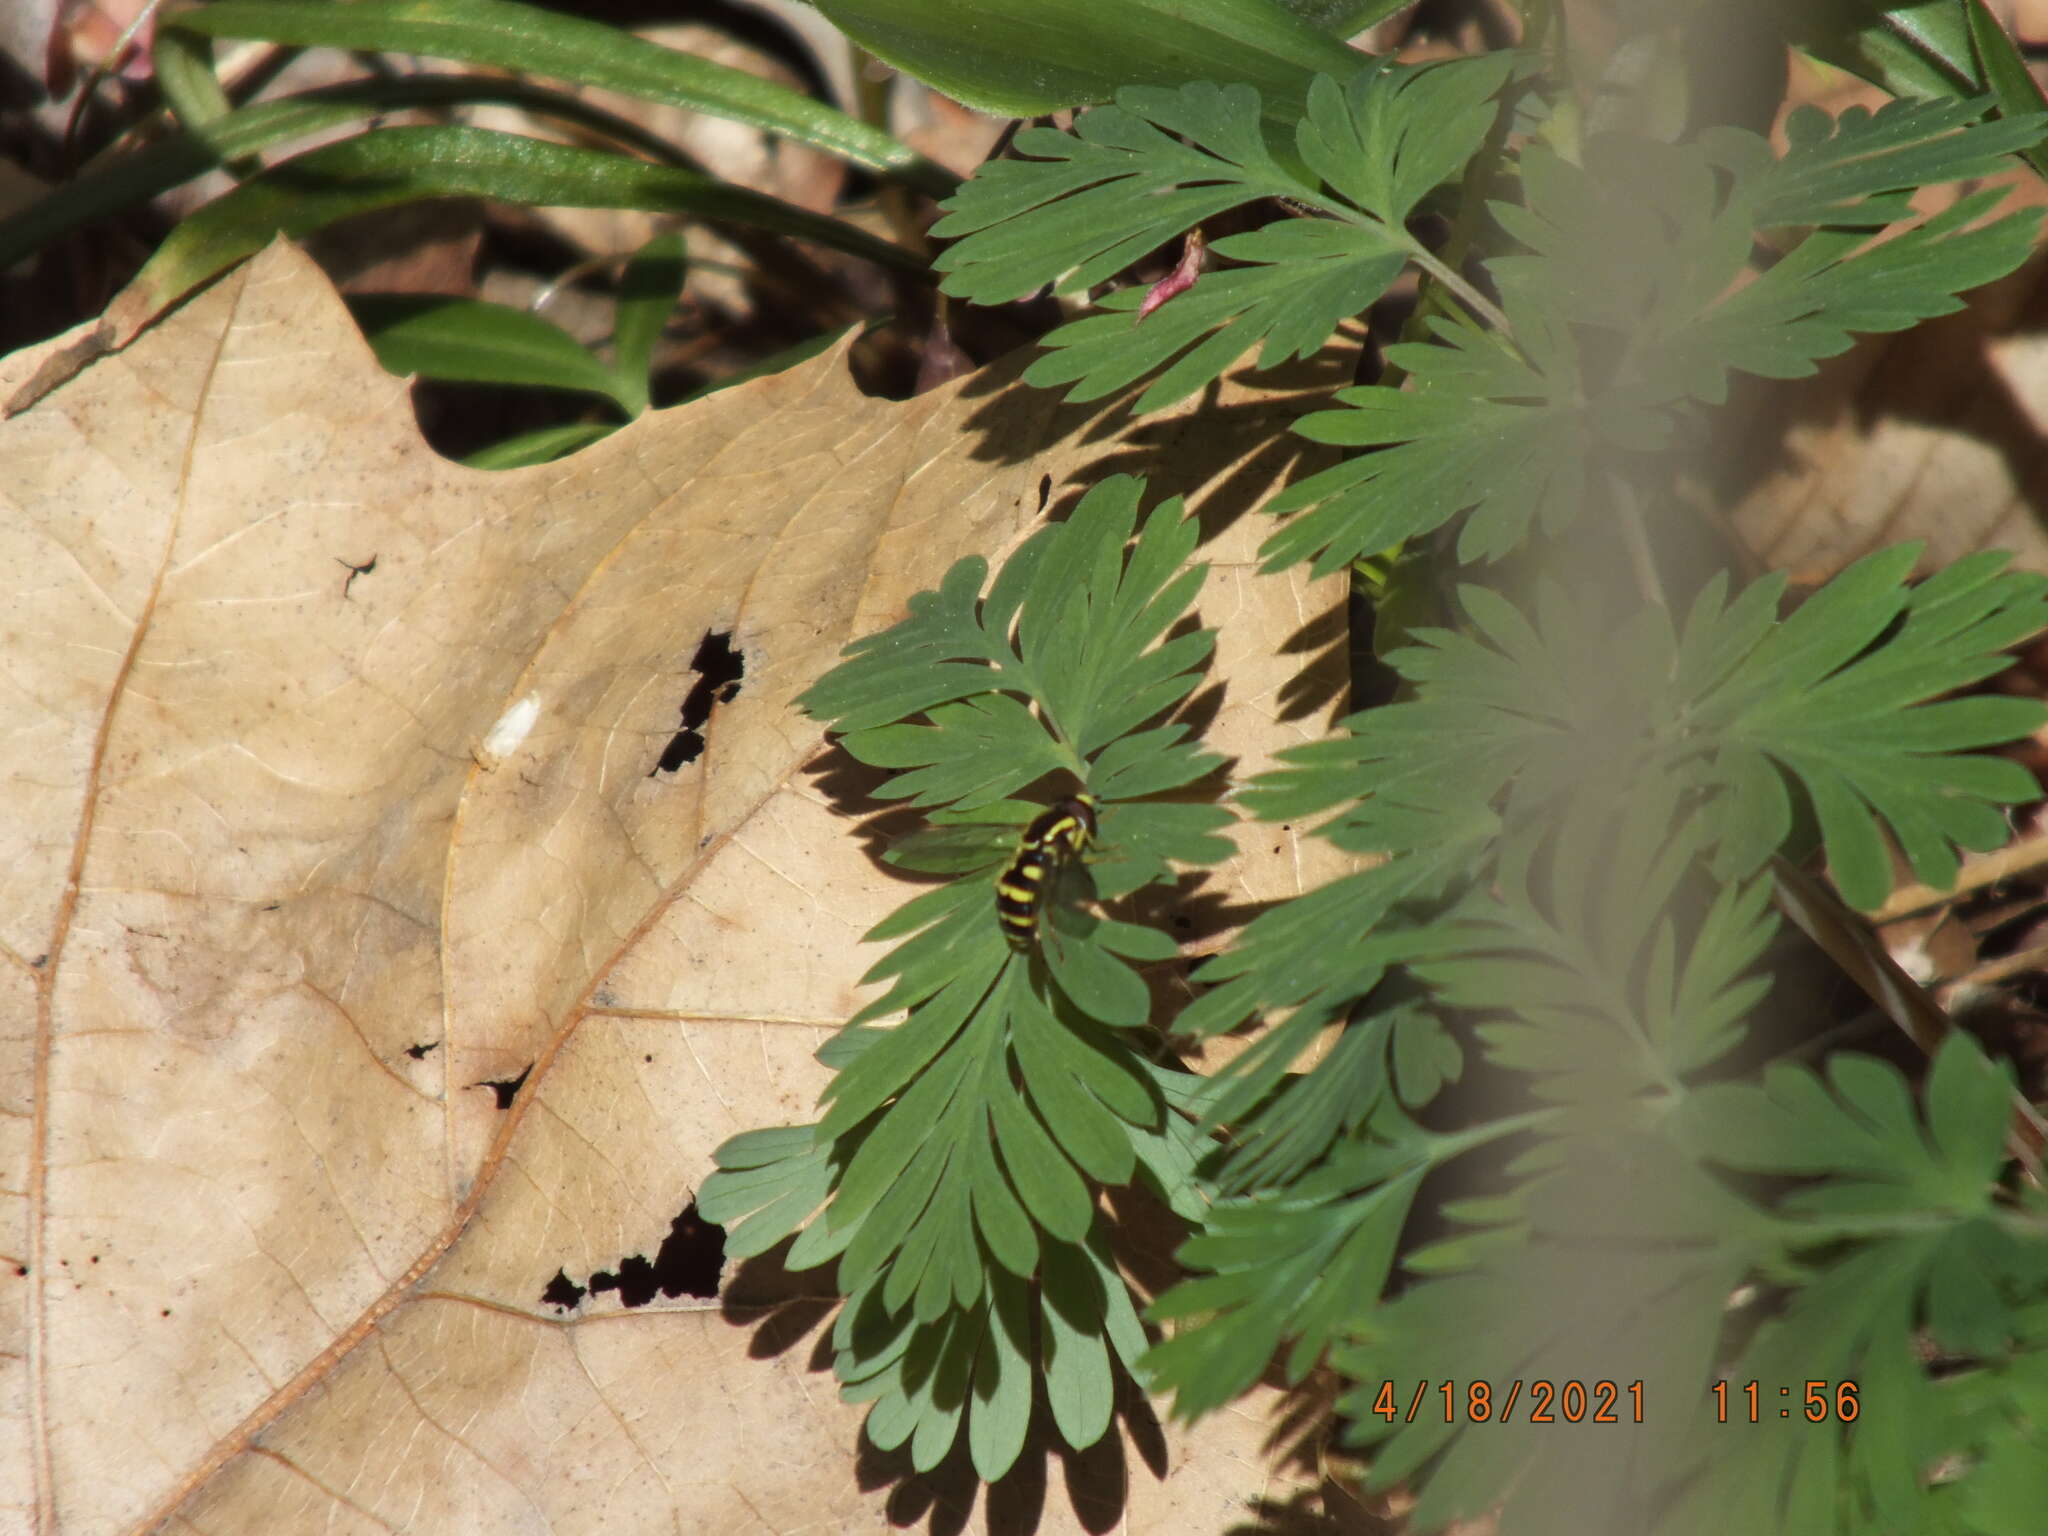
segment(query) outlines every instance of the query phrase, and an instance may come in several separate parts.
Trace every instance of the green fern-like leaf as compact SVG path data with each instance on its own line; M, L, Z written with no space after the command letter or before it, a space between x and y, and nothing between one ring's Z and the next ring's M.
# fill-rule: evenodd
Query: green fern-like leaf
M1210 249L1234 266L1208 273L1141 322L1142 290L1112 294L1099 313L1054 330L1025 379L1037 385L1071 385L1069 399L1097 399L1178 358L1139 398L1138 411L1157 410L1202 387L1261 342L1261 367L1316 353L1341 323L1375 303L1409 262L1428 255L1405 223L1426 195L1461 172L1494 122L1494 99L1516 61L1504 54L1415 67L1376 63L1343 84L1318 76L1292 146L1271 142L1257 93L1245 85L1126 89L1107 107L1082 115L1071 135L1029 129L1014 141L1021 159L995 162L960 190L933 234L964 237L938 259L947 291L983 304L1016 299L1050 282L1062 293L1084 291L1225 209L1281 196L1322 216L1278 221L1218 240Z
M1509 1196L1452 1203L1443 1214L1470 1229L1403 1256L1410 1280L1396 1296L1357 1308L1351 1340L1333 1351L1333 1363L1354 1384L1340 1403L1354 1442L1372 1447L1371 1489L1411 1483L1419 1496L1409 1521L1423 1531L1497 1510L1502 1529L1557 1535L1589 1528L1654 1532L1677 1470L1721 1450L1695 1420L1715 1363L1723 1305L1756 1252L1766 1222L1664 1137L1625 1126L1591 1130L1573 1116L1522 1121L1539 1138L1507 1170L1519 1179Z
M1057 1427L1078 1448L1105 1432L1113 1395L1112 1351L1128 1370L1147 1344L1104 1241L1098 1190L1144 1182L1183 1218L1198 1218L1196 1093L1148 1060L1123 1032L1149 1019L1151 994L1133 967L1177 954L1171 937L1083 909L1083 896L1113 899L1229 852L1216 805L1139 798L1187 791L1218 765L1175 723L1154 723L1189 694L1212 638L1200 629L1165 639L1197 594L1203 571L1188 566L1197 528L1171 501L1138 526L1139 481L1117 478L1091 489L1069 520L1031 537L990 583L981 561L962 561L893 628L861 641L804 698L858 758L895 771L878 793L932 808L932 826L894 851L902 865L954 877L910 900L869 935L896 943L867 979L888 984L819 1054L834 1071L817 1125L748 1133L723 1145L698 1207L731 1228L729 1252L757 1255L795 1234L785 1261L795 1269L831 1263L849 1300L835 1335L838 1374L849 1398L870 1402L869 1437L929 1470L964 1436L980 1476L999 1478L1019 1455L1041 1369ZM1031 942L1013 947L997 922L993 875L1017 853L1016 827L1041 808L1014 793L1055 771L1073 776L1100 806L1095 836L1080 858L1053 865Z
M1376 385L1339 391L1335 398L1348 409L1311 413L1295 426L1300 436L1341 447L1376 449L1295 482L1268 503L1268 512L1293 515L1259 550L1268 572L1310 559L1314 576L1328 575L1363 557L1427 534L1468 509L1482 509L1460 537L1461 559L1499 555L1520 542L1534 525L1553 532L1567 525L1585 498L1588 419L1572 404L1576 361L1559 345L1546 345L1540 318L1516 325L1527 353L1517 353L1471 325L1434 318L1428 324L1438 344L1406 343L1387 348L1387 362L1410 375L1407 389Z
M1419 961L1413 972L1435 989L1438 1002L1480 1015L1476 1032L1492 1064L1528 1076L1535 1097L1591 1107L1645 1101L1668 1094L1742 1042L1746 1018L1768 989L1766 978L1749 974L1775 928L1766 881L1727 887L1703 900L1695 878L1704 829L1698 817L1676 818L1677 796L1645 784L1634 798L1618 796L1546 839L1513 842L1486 890L1474 890L1435 927L1440 956ZM1664 838L1650 825L1660 814L1679 823L1678 834Z
M1048 1243L1035 1281L995 1274L987 1298L929 1321L888 1309L877 1281L851 1294L834 1325L835 1369L846 1401L872 1403L866 1433L880 1449L907 1446L917 1469L928 1472L946 1457L964 1426L976 1475L991 1482L1008 1472L1022 1448L1038 1379L1042 1376L1055 1425L1072 1446L1086 1447L1107 1432L1114 1404L1114 1360L1134 1375L1147 1339L1121 1276L1099 1237L1080 1245Z
M1764 1236L1787 1258L1818 1252L1831 1260L1817 1271L1780 1267L1801 1281L1778 1315L1762 1324L1727 1375L1731 1384L1758 1379L1765 1402L1754 1426L1740 1397L1732 1399L1742 1434L1682 1473L1671 1530L1704 1533L1735 1517L1746 1527L1825 1532L1855 1529L1858 1516L1890 1529L1983 1531L2000 1525L1947 1525L1959 1506L1997 1506L2005 1496L2005 1463L1987 1488L1972 1492L1976 1450L2014 1438L2013 1397L2035 1367L2022 1352L2012 1372L1993 1369L2018 1341L2036 1335L2048 1287L2048 1205L2031 1189L2008 1201L1999 1185L2012 1079L1958 1031L1937 1055L1918 1114L1908 1084L1891 1065L1853 1053L1833 1058L1825 1079L1803 1067L1780 1063L1758 1083L1716 1084L1694 1092L1677 1117L1680 1137L1697 1155L1731 1168L1813 1176L1779 1201ZM1916 1329L1952 1359L1981 1363L1976 1381L1932 1381L1914 1347ZM1931 1488L1927 1473L1944 1462L1961 1490ZM1800 1394L1802 1382L1822 1389L1818 1410Z
M1226 207L1302 191L1301 177L1282 166L1261 122L1258 92L1248 86L1195 83L1175 89L1140 87L1118 92L1117 104L1081 114L1072 133L1028 128L1012 140L1017 158L990 163L950 200L932 235L960 241L939 259L947 292L986 305L1018 299L1057 279L1063 293L1085 290Z
M1962 199L1945 211L1875 246L1863 232L1824 230L1809 237L1766 273L1690 324L1673 328L1644 382L1653 395L1681 393L1715 405L1725 398L1727 373L1736 370L1773 378L1799 378L1814 373L1816 360L1846 352L1856 335L1897 331L1962 307L1961 294L2012 272L2033 251L2041 216L2037 209L1982 222L2005 198L2004 189L1991 189Z
M1701 1155L1734 1168L1830 1176L1827 1182L1788 1194L1782 1209L1821 1224L1838 1215L1853 1226L1857 1218L1888 1207L1976 1215L1986 1212L2002 1150L2011 1078L1989 1063L1966 1035L1956 1032L1938 1057L1928 1086L1925 1135L1908 1086L1895 1067L1867 1056L1847 1052L1832 1059L1826 1083L1807 1068L1783 1063L1768 1069L1761 1084L1714 1084L1693 1092L1682 1109L1685 1134Z
M1401 1103L1414 1107L1428 1102L1446 1075L1455 1075L1463 1058L1457 1047L1413 995L1383 1001L1375 996L1371 1011L1348 1025L1311 1071L1288 1074L1262 1102L1231 1118L1230 1146L1210 1182L1224 1195L1242 1195L1258 1189L1284 1189L1327 1156L1339 1141L1364 1127L1399 1079Z
M2048 626L2048 580L2004 569L2006 558L1996 551L1962 560L1914 587L1902 585L1920 550L1908 545L1867 557L1838 576L1781 625L1759 627L1780 580L1770 579L1723 611L1718 584L1704 594L1688 625L1673 681L1688 704L1679 725L1688 744L1712 752L1707 775L1727 798L1721 867L1727 875L1744 875L1783 840L1792 818L1781 770L1795 777L1814 807L1836 883L1854 906L1876 907L1889 887L1889 864L1877 824L1890 828L1920 879L1944 886L1956 877L1956 847L1983 850L1999 846L2007 832L1999 806L2034 797L2034 780L2018 764L1966 752L2016 739L2039 727L2044 713L2036 701L1996 697L1942 698L2003 668L2002 651Z
M1202 1320L1198 1326L1184 1326L1146 1356L1155 1387L1174 1391L1176 1412L1191 1418L1214 1409L1253 1385L1284 1340L1294 1340L1288 1361L1289 1380L1300 1380L1366 1300L1383 1287L1420 1178L1443 1151L1396 1111L1384 1110L1373 1118L1377 1137L1345 1143L1321 1172L1288 1188L1217 1201L1208 1213L1203 1232L1182 1247L1177 1259L1198 1274L1167 1291L1149 1311L1155 1322Z
M1275 1031L1238 1062L1272 1060L1273 1081L1313 1033L1377 986L1389 967L1413 957L1417 948L1412 931L1396 927L1383 938L1373 933L1403 901L1433 901L1453 878L1461 848L1438 854L1419 854L1336 880L1257 916L1231 949L1207 962L1200 975L1208 988L1180 1014L1176 1029L1201 1037L1234 1028L1262 1009L1295 1009L1286 1027ZM1344 944L1329 943L1332 932L1348 936Z
M1068 522L1047 527L1019 548L983 598L988 567L976 557L957 562L936 591L913 596L908 619L849 647L846 660L803 694L802 706L831 723L850 752L883 766L920 769L887 782L880 793L889 798L915 796L921 804L985 804L1060 766L1079 774L1088 759L1184 699L1214 640L1201 630L1153 644L1191 603L1202 583L1204 567L1184 568L1198 536L1198 526L1171 502L1151 515L1126 560L1122 548L1133 532L1142 483L1117 475L1093 487ZM1175 767L1151 769L1166 782L1185 783L1217 762L1192 748L1154 742ZM922 728L908 723L955 702L972 707ZM1044 743L1031 738L1022 705L1036 705Z
M1312 413L1296 429L1316 441L1374 450L1291 485L1268 509L1293 516L1261 549L1268 569L1309 559L1322 574L1470 514L1459 536L1460 559L1497 558L1539 529L1555 532L1582 513L1598 467L1618 468L1668 445L1679 419L1697 405L1722 402L1731 370L1789 379L1847 348L1855 334L1896 330L1960 306L1960 294L2011 271L2029 254L2040 218L2034 210L1985 221L2002 194L1985 191L1883 241L1871 229L1902 208L1881 190L1908 166L1982 167L2020 130L1961 129L1953 113L1907 112L1847 122L1825 152L1809 139L1787 172L1760 139L1722 128L1704 144L1672 145L1592 138L1580 163L1537 147L1522 156L1522 202L1495 205L1496 217L1521 247L1488 261L1510 331L1484 332L1468 322L1432 319L1433 341L1389 348L1388 359L1409 375L1405 388L1374 385L1339 393L1346 410ZM1762 274L1749 272L1757 228L1844 210L1844 227L1817 228Z
M1993 101L1986 98L1889 102L1875 112L1853 107L1832 119L1815 107L1801 107L1785 120L1786 153L1763 164L1752 136L1716 130L1707 135L1710 151L1726 147L1726 163L1737 166L1754 159L1755 219L1759 227L1813 225L1880 227L1910 217L1912 191L1926 185L1994 174L2010 164L2010 156L2037 143L2048 128L2048 119L2037 113L1978 122Z
M1871 806L1931 880L1954 875L1952 844L1990 847L2004 834L1996 804L2034 793L2018 766L1962 750L2021 737L2042 719L2039 705L2011 699L1938 700L2001 666L1999 651L2048 624L2043 582L1976 559L1916 588L1903 586L1911 549L1855 566L1786 622L1775 619L1779 581L1761 582L1730 604L1711 583L1680 632L1656 609L1618 626L1603 606L1542 589L1533 621L1491 592L1464 592L1473 632L1425 631L1392 661L1415 685L1415 698L1352 718L1344 737L1294 750L1243 797L1258 816L1289 821L1335 810L1319 831L1348 850L1392 859L1262 914L1200 974L1208 986L1178 1021L1187 1033L1214 1033L1266 1012L1281 1018L1222 1073L1206 1104L1211 1123L1239 1123L1245 1151L1221 1184L1259 1176L1259 1157L1298 1171L1345 1128L1327 1088L1286 1078L1327 1024L1360 1009L1399 967L1435 987L1440 1001L1478 1014L1478 1037L1494 1065L1527 1076L1539 1098L1589 1107L1670 1096L1737 1046L1767 983L1750 973L1774 927L1756 870L1791 830L1793 783L1811 796L1838 881L1866 905L1883 897L1881 847L1872 814L1845 816L1838 801ZM1380 1056L1340 1048L1318 1072L1348 1086L1360 1114L1386 1087ZM1731 883L1716 893L1703 880L1711 861Z
M1144 288L1121 289L1098 302L1098 313L1059 327L1042 338L1049 353L1026 370L1025 382L1042 388L1071 384L1068 400L1090 400L1109 395L1169 363L1138 398L1133 410L1142 413L1165 408L1210 383L1253 346L1264 343L1257 365L1265 369L1319 352L1342 322L1370 308L1397 278L1409 259L1375 228L1322 219L1281 220L1246 234L1223 237L1209 249L1239 265L1203 274L1193 287L1144 317L1134 316L1148 298Z
M1259 816L1290 818L1336 809L1324 832L1347 850L1408 853L1487 832L1474 807L1497 804L1508 825L1547 823L1596 771L1604 782L1685 785L1714 794L1718 872L1742 880L1783 843L1794 822L1788 774L1813 804L1837 884L1854 904L1876 906L1889 886L1879 821L1896 836L1921 880L1946 885L1957 872L1955 848L1995 848L2006 832L1999 806L2033 797L2033 780L2019 765L1969 750L2021 739L2043 721L2039 704L2018 698L1942 698L2005 667L2004 651L2048 626L2048 580L2008 570L2000 553L1971 557L1914 586L1905 585L1919 546L1904 546L1859 560L1781 623L1775 615L1784 580L1769 576L1731 602L1720 579L1708 584L1678 633L1653 609L1618 627L1600 606L1541 589L1534 623L1492 592L1463 589L1472 633L1425 630L1389 661L1415 684L1416 698L1351 719L1347 737L1288 752L1287 767L1257 783L1244 799Z

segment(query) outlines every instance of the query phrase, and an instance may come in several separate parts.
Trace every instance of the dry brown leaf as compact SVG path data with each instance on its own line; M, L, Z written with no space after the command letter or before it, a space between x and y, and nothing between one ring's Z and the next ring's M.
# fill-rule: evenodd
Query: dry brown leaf
M1788 569L1797 581L1816 584L1875 548L1918 538L1929 542L1922 569L1932 569L1988 547L2012 550L2021 568L2048 570L2043 491L2048 482L2048 347L2034 319L2045 268L2036 261L1974 296L1968 309L1895 336L1869 337L1810 379L1764 387L1757 417L1770 444L1771 464L1733 510L1733 527L1765 567Z
M654 1252L729 1134L807 1117L826 1076L810 1053L860 1001L861 934L901 893L849 828L842 764L790 700L963 553L1006 551L1040 511L1115 469L1154 473L1154 491L1190 490L1212 537L1204 621L1222 625L1211 740L1255 770L1277 746L1319 734L1341 701L1342 633L1317 620L1342 589L1249 575L1255 504L1281 473L1287 403L1240 389L1202 420L1102 418L990 371L905 404L860 397L837 354L640 422L565 463L491 476L443 461L418 439L405 386L378 370L328 285L298 252L279 245L0 427L6 806L0 837L6 1271L0 1275L0 1529L45 1532L694 1532L875 1530L924 1511L949 1530L972 1487L854 1458L858 1420L813 1358L821 1305L765 1330L735 1292L625 1306L614 1291L551 1307L542 1292ZM996 1493L999 1508L1042 1502L1047 1533L1121 1509L1127 1531L1206 1533L1305 1493L1268 1462L1257 1402L1164 1438L1134 1406L1135 1448L1028 1466ZM737 695L713 706L695 761L660 773L703 637L729 631L746 667ZM1287 832L1255 838L1222 882L1232 900L1284 894L1327 875ZM0 362L0 399L29 380L62 339Z

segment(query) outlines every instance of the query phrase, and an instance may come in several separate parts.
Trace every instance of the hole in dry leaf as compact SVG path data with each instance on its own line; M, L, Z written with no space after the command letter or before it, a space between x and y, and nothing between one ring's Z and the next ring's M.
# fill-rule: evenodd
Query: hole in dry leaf
M677 1216L651 1263L639 1254L624 1259L616 1274L597 1272L590 1277L591 1292L617 1288L623 1305L634 1307L650 1303L657 1293L672 1298L687 1294L701 1299L715 1296L723 1258L724 1228L702 1221L693 1202Z
M372 574L376 569L379 557L374 553L365 561L360 563L351 561L339 556L333 558L349 572L344 580L341 595L345 601L350 597L350 590L356 578Z
M544 1289L540 1298L542 1304L565 1310L572 1310L579 1306L587 1292L586 1288L578 1285L568 1277L565 1270L558 1268L557 1272Z
M681 726L663 750L649 777L661 772L674 772L701 756L705 745L702 729L716 703L729 703L739 694L745 659L731 644L731 632L707 632L689 666L698 675L681 705Z
M415 1061L423 1059L430 1052L438 1048L441 1041L417 1043L406 1048L406 1054Z
M678 1214L652 1260L638 1254L625 1257L613 1271L593 1271L586 1287L577 1285L560 1269L541 1294L542 1303L567 1310L579 1305L585 1295L616 1290L623 1306L640 1308L660 1296L709 1298L716 1295L724 1254L724 1228L702 1220L693 1201Z
M1050 474L1046 474L1041 477L1038 487L1038 498L1037 509L1039 513L1043 513L1051 500L1053 482Z
M471 1087L486 1087L492 1089L496 1096L496 1107L502 1111L511 1108L517 1094L531 1073L533 1065L530 1061L516 1078L501 1080L488 1080L476 1083Z
M589 1282L592 1293L617 1290L621 1303L629 1308L643 1306L654 1300L659 1290L653 1266L643 1255L631 1255L622 1261L617 1271L594 1271Z

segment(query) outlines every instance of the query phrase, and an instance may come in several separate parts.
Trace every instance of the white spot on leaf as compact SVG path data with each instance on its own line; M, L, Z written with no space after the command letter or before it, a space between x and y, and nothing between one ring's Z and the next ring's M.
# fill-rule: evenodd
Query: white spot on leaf
M478 761L486 770L494 770L520 746L532 730L539 717L541 705L538 694L528 694L511 705L491 728L483 740L477 752Z

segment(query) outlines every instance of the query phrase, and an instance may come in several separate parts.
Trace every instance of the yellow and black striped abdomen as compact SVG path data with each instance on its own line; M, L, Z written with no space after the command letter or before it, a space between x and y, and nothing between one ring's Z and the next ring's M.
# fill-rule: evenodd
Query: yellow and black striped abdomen
M1097 824L1094 797L1084 794L1057 802L1030 823L1023 834L1017 856L996 883L998 919L1012 949L1027 949L1036 935L1046 891L1060 868L1070 859L1078 855L1094 835Z

